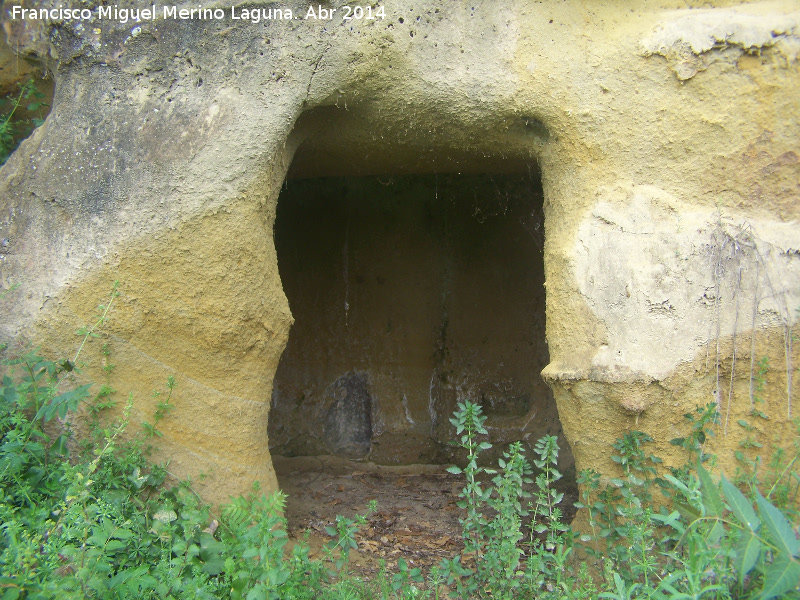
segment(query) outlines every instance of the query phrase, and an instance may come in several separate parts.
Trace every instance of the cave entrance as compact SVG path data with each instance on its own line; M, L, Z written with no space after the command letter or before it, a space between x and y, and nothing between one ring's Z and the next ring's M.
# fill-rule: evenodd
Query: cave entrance
M275 239L281 278L295 322L275 377L269 423L270 451L275 456L335 455L385 465L450 462L458 459L449 443L455 432L449 420L459 400L469 399L482 405L496 453L515 440L526 442L529 456L536 439L547 433L561 437L563 467L573 462L563 438L552 393L539 374L550 361L545 336L545 319L543 194L539 172L533 166L521 174L438 174L288 179L278 200Z

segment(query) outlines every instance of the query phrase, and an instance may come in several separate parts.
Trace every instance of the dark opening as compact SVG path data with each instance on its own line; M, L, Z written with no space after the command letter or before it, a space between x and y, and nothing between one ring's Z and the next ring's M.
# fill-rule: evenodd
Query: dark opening
M563 437L552 393L539 374L550 361L545 337L544 236L542 185L536 168L520 174L458 175L454 174L288 179L278 201L275 238L281 278L295 321L275 378L268 429L272 456L335 455L381 464L444 463L454 459L454 430L449 420L459 400L468 399L482 404L496 455L511 441L522 440L531 448L544 433L559 435L562 447L562 468L571 466L572 457Z

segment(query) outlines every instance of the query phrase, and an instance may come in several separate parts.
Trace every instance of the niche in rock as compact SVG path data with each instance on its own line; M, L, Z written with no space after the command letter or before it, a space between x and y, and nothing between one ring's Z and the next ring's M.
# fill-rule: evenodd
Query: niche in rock
M454 429L449 420L459 400L469 399L483 406L492 443L498 453L511 441L522 440L531 447L542 434L561 434L555 402L539 372L550 362L545 338L544 235L541 180L534 171L514 175L409 175L300 179L288 179L278 201L275 236L281 279L295 320L274 381L269 434L272 455L292 456L332 454L384 464L439 463L452 461ZM573 462L562 436L562 464Z

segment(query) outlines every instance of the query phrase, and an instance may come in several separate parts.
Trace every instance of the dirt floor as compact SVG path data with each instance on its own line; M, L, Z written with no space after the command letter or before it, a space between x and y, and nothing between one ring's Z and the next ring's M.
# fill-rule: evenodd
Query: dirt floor
M331 456L286 457L272 456L281 489L288 495L286 515L290 540L306 540L312 558L325 558L324 544L332 539L324 529L334 524L337 514L349 518L365 514L371 501L377 501L377 510L369 516L365 525L356 536L359 550L351 552L351 571L370 580L379 571L381 560L390 572L396 571L398 557L402 557L413 567L420 567L424 573L444 558L450 558L463 550L459 519L464 513L456 504L464 484L463 478L446 472L447 465L425 465L383 466ZM575 491L566 486L563 507L567 521L574 516Z

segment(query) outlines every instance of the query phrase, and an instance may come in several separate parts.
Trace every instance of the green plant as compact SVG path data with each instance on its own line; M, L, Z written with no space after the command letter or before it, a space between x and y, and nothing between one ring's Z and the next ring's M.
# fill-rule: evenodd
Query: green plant
M475 570L465 568L460 557L441 562L441 574L446 575L448 585L455 586L458 597L514 598L521 593L538 595L553 593L558 597L590 598L594 590L588 571L584 570L578 579L569 561L574 536L568 525L562 523L561 503L564 495L552 486L562 477L557 468L559 449L556 436L543 436L533 448L538 457L534 463L539 472L534 481L529 476L532 470L524 456L521 442L512 443L498 462L498 470L478 466L478 457L481 451L490 448L489 442L480 442L477 437L486 433L481 407L469 402L460 403L451 422L455 425L460 446L467 451L467 467L450 467L448 472L465 475L466 484L461 493L462 500L459 505L467 513L462 520L466 554L475 560ZM529 555L523 567L522 518L532 514L532 536L528 545ZM528 508L523 508L522 500L531 496L526 487L533 484L536 488ZM479 476L494 475L491 487L482 487Z
M404 598L408 597L412 598L421 595L419 589L413 583L422 584L424 581L420 568L416 567L410 568L405 559L401 557L397 560L398 572L393 575L391 583L391 587L396 597L400 598Z
M612 572L614 587L613 591L600 593L598 597L611 600L633 600L640 597L637 593L642 584L637 583L630 583L628 586L628 582L624 581L617 572Z
M428 576L428 588L433 590L434 600L440 600L440 592L442 585L446 582L447 576L441 568L440 566L433 566Z
M111 375L115 367L110 361L111 350L107 342L102 345L101 352L103 356L103 369L105 376L105 382L101 385L99 390L92 400L87 400L85 404L89 412L90 418L90 429L96 431L99 427L99 416L102 412L115 406L116 402L112 397L116 391L111 384Z
M587 470L580 473L581 501L577 506L587 511L590 532L580 538L586 552L603 560L605 582L600 598L718 599L727 598L800 598L799 542L789 519L796 512L784 502L780 508L768 501L771 494L793 482L798 455L776 450L770 462L768 477L760 480L758 471L746 482L754 500L750 500L723 477L717 485L703 464L710 458L703 448L718 419L715 403L685 415L691 427L687 435L672 441L687 450L687 463L662 477L657 476L656 467L660 461L645 452L644 445L652 441L644 433L631 432L616 442L614 460L623 468L624 478L609 480L610 485L603 487L598 473ZM670 503L656 514L650 489L653 482L661 486ZM794 447L799 450L800 438L798 434ZM765 489L767 496L762 496L758 489ZM605 546L598 544L598 539L605 539Z
M740 596L752 597L764 600L779 597L798 597L800 577L800 541L785 515L757 491L755 505L722 475L719 484L714 483L702 464L697 464L699 478L695 485L689 486L671 476L666 476L697 511L684 524L676 511L662 521L681 533L672 556L680 565L661 587L671 593L678 581L693 595L680 597L700 597L706 593L726 591L733 587ZM712 566L717 576L712 580L707 576ZM719 564L727 565L720 570Z
M66 372L62 363L44 360L32 351L9 361L22 372L12 370L4 379L3 398L17 401L4 406L2 457L5 468L1 477L0 508L4 524L0 546L0 586L6 590L4 597L104 597L113 588L120 598L143 594L147 590L162 597L163 582L141 563L162 565L152 543L154 536L147 527L147 507L133 495L148 479L131 470L130 454L121 451L128 445L120 439L128 424L131 405L130 397L121 418L109 426L91 449L85 461L73 463L63 460L67 447L57 443L49 444L42 427L51 408L53 414L66 414L76 408L75 402L62 400L58 391ZM43 414L43 419L25 420L29 414ZM31 574L24 570L35 556ZM141 456L135 455L136 463L143 464ZM39 410L29 410L29 405L38 406ZM81 386L84 398L87 386Z
M707 461L710 457L704 451L707 439L714 436L713 427L719 424L720 418L717 403L712 402L703 407L696 407L694 412L685 413L684 417L691 425L691 429L688 435L670 440L671 444L684 448L687 452L687 461L683 473L688 473L693 467L696 456L703 462Z
M50 361L31 350L5 361L8 369L3 379L0 408L0 513L4 525L0 526L0 587L3 598L26 597L118 597L168 597L165 576L180 582L186 578L167 566L177 559L154 542L160 539L149 523L150 504L139 496L164 479L152 478L140 444L121 441L128 424L132 401L130 396L121 418L101 430L96 419L89 421L96 432L86 443L83 455L69 459L68 420L54 442L44 428L56 415L63 420L78 408L80 402L89 398L91 384L76 386L72 382L83 347L107 317L111 302L101 310L93 325L81 329L82 340L73 360ZM186 503L182 503L180 525L186 525L189 513ZM196 578L191 590L206 585ZM117 295L115 284L110 301ZM154 494L159 498L168 492Z
M769 360L767 356L763 356L759 361L753 377L751 381L751 416L756 416L766 420L768 418L764 412L759 408L765 404L764 394L766 389L766 377L769 371Z
M658 482L656 466L662 462L658 457L646 453L644 446L654 440L648 435L639 431L630 431L612 445L616 452L610 457L621 467L624 477L609 479L609 485L602 487L600 475L591 469L579 473L578 482L582 489L582 501L575 506L586 510L592 535L584 534L581 538L582 543L592 543L584 548L588 554L610 565L613 571L631 581L641 581L646 587L659 566L653 552L655 543L652 521L653 511L652 504L653 498L651 490L653 483ZM598 544L600 539L604 541L603 545Z
M794 418L795 433L792 450L788 450L783 446L777 443L773 448L772 455L768 463L768 469L765 481L767 487L765 497L773 502L783 511L793 516L795 521L800 520L800 513L798 513L798 494L800 490L800 474L795 471L800 455L800 418Z
M487 434L484 425L486 419L479 405L467 401L459 404L451 422L456 427L456 435L460 435L459 445L467 451L467 464L464 469L454 466L447 469L451 474L465 474L466 480L458 506L466 510L466 516L461 519L466 552L474 556L476 568L471 575L472 581L464 592L474 593L479 589L490 590L495 598L510 598L514 590L519 587L521 573L518 568L522 552L518 545L523 536L521 529L521 518L528 512L521 506L521 499L527 495L522 485L533 482L527 477L531 469L524 457L521 442L513 443L498 462L500 471L479 466L478 459L480 452L491 447L487 441L479 441L477 436ZM483 487L478 477L485 475L496 475L492 480L494 487ZM460 563L456 564L450 563L451 576L463 569ZM490 520L484 513L485 508L491 509L495 516Z
M64 392L60 391L63 370L60 364L46 360L34 351L30 351L20 356L6 361L11 371L3 377L0 399L0 434L2 441L0 448L0 484L12 495L14 504L22 503L33 508L39 503L42 495L48 496L58 489L63 473L59 468L51 468L55 456L65 456L67 452L67 434L59 435L54 441L45 431L45 425L56 416L64 418L68 411L74 411L80 401L88 397L89 383Z
M91 401L90 384L78 386L73 383L81 353L90 339L98 337L118 293L116 283L108 303L101 305L91 325L80 328L80 346L72 360L51 361L30 350L8 360L0 391L0 598L135 598L139 599L218 598L316 598L327 573L321 563L309 560L307 547L297 543L291 553L284 552L286 537L282 495L238 497L224 512L221 526L185 481L172 488L163 487L165 469L148 464L147 448L141 436L126 436L132 405L131 394L120 417L101 426L100 413L112 404L110 349L105 343L102 350L107 383ZM65 419L83 402L88 403L90 433L79 454L69 457L68 427L53 442L48 423L57 416ZM159 399L147 436L159 435L155 425L168 416L175 380L168 378L166 399Z
M448 469L465 477L461 500L465 553L445 559L425 577L420 568L401 556L394 574L381 570L380 583L359 580L348 572L350 552L357 547L356 535L368 516L338 517L328 531L327 555L337 572L310 558L307 545L297 542L289 552L283 494L262 495L256 485L250 495L233 499L216 519L185 480L173 488L164 486L166 470L148 463L146 440L160 436L157 425L170 416L175 379L167 380L167 395L156 394L155 412L143 435L129 436L132 394L116 421L97 417L112 401L110 347L101 347L106 382L97 395L75 381L82 349L106 321L117 287L91 325L81 329L82 341L73 360L51 361L30 350L9 359L0 390L0 598L267 599L439 599L446 584L452 597L469 598L560 600L619 599L697 600L800 598L800 540L796 531L800 424L792 446L776 445L770 458L762 463L763 446L748 445L756 467L740 480L741 489L721 475L718 481L709 472L705 442L719 419L715 403L686 414L690 431L673 442L687 450L687 464L659 477L659 459L646 450L653 440L644 432L630 431L612 445L612 458L621 472L606 483L591 469L580 473L581 507L588 516L589 529L579 540L562 518L563 494L555 488L560 479L557 438L545 435L534 446L535 479L519 442L510 445L494 470L479 465L480 453L487 449L485 419L479 406L461 402L452 420L467 460L465 467ZM69 415L83 403L89 406L91 433L80 453L70 455ZM578 560L579 550L604 562L596 587L588 563ZM668 504L655 512L653 486L661 486ZM531 536L525 542L522 527L530 516ZM55 427L58 416L65 428Z
M553 488L554 483L562 478L562 474L556 469L559 451L557 440L555 436L547 435L537 441L533 451L540 457L534 460L534 464L540 471L535 480L536 488L533 516L534 523L541 517L545 520L537 523L532 527L538 534L547 533L544 543L545 548L549 551L553 550L564 541L564 534L569 528L561 523L561 512L557 505L561 503L564 495Z
M354 577L352 578L341 578L333 583L318 591L318 598L322 598L325 600L370 600L374 598L374 591L372 587L369 583ZM387 591L380 597L384 599L390 598ZM384 576L386 572L382 571L379 575Z
M160 437L164 434L156 428L161 420L162 420L173 410L174 406L171 401L173 391L176 386L176 382L174 376L170 375L167 380L167 397L160 401L161 391L155 390L152 395L157 401L152 423L145 421L141 424L147 438Z
M266 496L260 494L257 484L249 497L237 497L223 511L223 546L225 557L221 565L215 565L214 571L225 572L225 579L231 590L230 596L233 600L258 598L275 599L291 597L300 599L314 597L314 592L323 576L323 570L320 564L314 564L309 560L307 547L297 545L287 561L283 550L288 542L285 519L282 515L285 504L286 496L279 492ZM215 549L209 545L209 553Z
M528 593L544 599L591 598L595 596L596 591L585 564L576 572L571 557L577 537L568 524L562 523L562 510L558 505L562 503L564 495L552 486L563 476L556 468L559 450L556 437L547 435L537 441L533 451L540 457L534 460L534 464L540 471L535 480L534 501L531 505L533 517L529 553L525 566L522 588Z
M439 566L448 586L455 586L456 597L461 598L469 598L471 593L478 589L477 583L471 580L472 571L461 564L461 556L458 555L450 559L442 559Z
M618 569L628 568L632 580L642 580L646 588L658 566L653 554L654 542L654 531L651 524L651 519L653 512L650 488L657 472L655 466L663 461L657 457L646 453L642 445L654 442L652 437L640 431L631 431L611 445L619 453L612 455L612 460L620 464L626 479L612 479L611 483L619 488L623 502L616 508L620 517L614 530L615 545L613 556Z
M529 496L522 486L533 482L528 476L531 472L531 468L525 459L521 442L514 442L498 461L499 473L492 479L493 487L487 500L487 504L494 513L494 517L486 524L485 542L481 559L477 562L479 579L486 582L496 598L511 597L513 591L519 587L521 573L518 569L523 552L518 543L523 537L522 528L522 518L528 511L522 507L521 500Z
M480 452L492 448L491 443L477 440L477 435L484 435L488 433L484 426L486 417L482 415L482 408L478 405L467 401L462 403L458 403L458 407L450 421L455 427L457 436L460 436L458 444L467 451L467 463L464 470L454 465L446 470L453 474L465 474L466 484L460 495L464 499L458 502L459 507L466 510L466 516L461 520L466 553L473 552L480 556L483 550L483 538L487 521L481 508L491 495L491 489L483 489L478 476L484 473L493 474L495 471L478 466L477 462Z
M591 532L582 534L579 539L584 543L593 542L593 546L584 548L591 556L601 557L600 549L596 542L600 536L598 516L607 514L606 506L600 499L596 498L601 484L601 475L593 469L584 469L578 475L576 482L581 490L580 495L581 500L575 503L576 508L586 511Z
M377 508L377 504L374 500L369 503L366 514L362 515L357 515L353 518L346 518L341 515L336 515L335 526L326 526L325 532L333 538L324 547L329 558L335 565L337 570L341 570L349 564L350 560L350 553L351 549L357 549L358 545L354 535L365 525L369 517Z
M45 95L36 89L34 79L30 78L19 85L19 92L15 94L9 94L0 100L0 107L6 112L0 113L0 166L4 163L22 139L28 136L33 129L42 125L44 120L36 117L25 117L18 114L19 108L24 106L28 113L35 113L48 106L44 101Z

